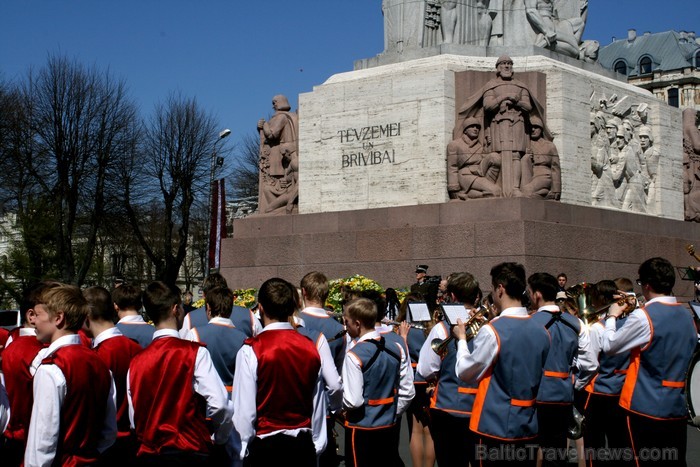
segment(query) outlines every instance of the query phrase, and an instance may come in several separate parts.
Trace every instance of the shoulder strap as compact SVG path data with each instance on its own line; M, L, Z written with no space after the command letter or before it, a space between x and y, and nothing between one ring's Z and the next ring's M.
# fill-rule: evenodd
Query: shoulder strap
M380 337L379 341L371 339L362 342L366 342L371 343L377 347L376 351L365 366L363 366L362 371L363 373L367 371L373 364L377 359L382 350L395 359L400 362L401 360L400 356L390 350L386 346L386 342L384 337Z
M569 328L578 336L579 332L572 324L565 320L561 318L562 312L553 312L545 310L543 311L549 313L553 316L545 326L547 330L556 322L560 322Z

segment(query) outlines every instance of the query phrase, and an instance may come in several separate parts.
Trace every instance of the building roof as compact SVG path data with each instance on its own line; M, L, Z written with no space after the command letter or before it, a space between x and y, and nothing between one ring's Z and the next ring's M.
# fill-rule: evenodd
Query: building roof
M628 76L639 76L639 60L646 55L652 60L652 71L659 71L666 72L700 65L695 57L700 47L700 43L694 32L686 32L668 31L654 34L648 33L638 36L634 30L630 30L627 38L615 40L609 45L601 47L599 54L599 62L603 67L613 70L616 62L621 59L627 63L628 69Z

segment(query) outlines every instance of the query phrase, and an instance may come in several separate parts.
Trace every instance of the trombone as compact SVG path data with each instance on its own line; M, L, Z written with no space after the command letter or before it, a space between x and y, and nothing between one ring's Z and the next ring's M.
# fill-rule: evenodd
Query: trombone
M492 312L486 297L465 324L466 336L467 343L468 342L475 337L483 325L485 325L490 320L486 317ZM446 339L433 339L431 342L431 349L438 355L443 358L448 354L449 346L454 339L454 335L450 334Z

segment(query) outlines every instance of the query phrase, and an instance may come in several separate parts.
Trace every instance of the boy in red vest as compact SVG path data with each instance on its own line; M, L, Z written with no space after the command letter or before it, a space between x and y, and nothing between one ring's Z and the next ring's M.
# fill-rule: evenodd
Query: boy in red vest
M209 465L213 446L211 438L212 432L217 444L224 444L230 435L231 419L227 392L213 365L209 352L200 344L180 339L178 330L181 326L184 315L179 288L160 282L153 282L146 287L143 297L144 308L157 327L151 344L132 359L127 379L127 389L131 421L139 444L137 455L140 465L189 466Z
M43 291L60 284L56 282L41 282L29 288L24 294L20 308L22 327L13 332L9 339L2 357L2 372L4 376L12 414L11 420L4 433L5 443L0 452L4 465L12 467L21 465L25 450L33 400L32 394L33 380L33 372L37 368L31 368L33 361L45 346L37 339L34 321L34 309ZM37 366L42 357L38 357Z
M244 460L244 466L260 466L287 465L316 467L316 454L322 453L326 443L319 443L315 450L314 442L325 429L325 404L322 381L320 356L313 342L296 331L289 321L296 308L293 286L282 279L274 278L264 282L258 293L259 307L264 327L262 332L255 337L247 339L237 356L233 387L234 424L241 437L241 456Z
M133 357L141 351L141 347L137 342L126 337L115 326L116 311L109 291L101 287L91 287L82 292L89 304L90 309L86 323L86 333L93 341L92 345L98 356L110 370L114 380L116 392L117 422L118 433L116 443L105 453L102 465L107 466L122 466L135 459L135 440L130 431L130 424L128 412L128 402L126 396L126 379L130 363Z
M78 466L95 464L103 452L114 443L116 436L116 425L113 382L108 369L92 350L82 345L77 332L81 329L88 313L88 305L79 288L69 285L61 285L44 291L34 309L37 338L42 342L50 344L45 357L36 371L33 384L34 399L24 463L26 467L51 465Z

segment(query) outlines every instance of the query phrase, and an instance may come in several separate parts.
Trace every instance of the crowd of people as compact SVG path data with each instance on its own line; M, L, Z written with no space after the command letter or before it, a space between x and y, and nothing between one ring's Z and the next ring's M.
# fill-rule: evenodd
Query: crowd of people
M569 437L583 413L583 454L588 465L685 465L687 409L685 403L685 376L699 337L691 312L672 296L676 271L666 259L653 257L640 265L637 283L645 300L637 299L630 279L603 280L586 289L594 313L581 309L581 297L565 290L566 275L537 272L527 276L523 265L506 261L491 268L488 295L470 272L455 272L444 278L427 275L427 265L416 266L416 285L399 305L395 292L345 290L342 311L326 309L329 281L322 272L308 272L298 285L276 277L262 283L253 310L234 305L234 295L221 274L210 274L201 285L206 305L185 315L179 288L155 281L142 289L126 283L110 291L100 287L79 288L50 280L27 289L21 304L22 327L11 331L0 355L3 379L0 388L0 458L4 466L96 465L193 466L339 465L336 430L345 429L344 461L346 466L402 466L399 448L401 420L406 418L413 466L565 465L569 458ZM421 305L431 310L433 319L415 319ZM448 310L459 310L456 320Z

